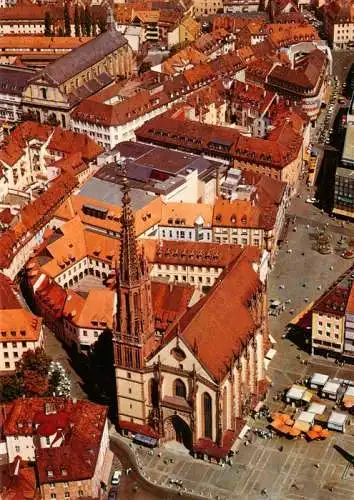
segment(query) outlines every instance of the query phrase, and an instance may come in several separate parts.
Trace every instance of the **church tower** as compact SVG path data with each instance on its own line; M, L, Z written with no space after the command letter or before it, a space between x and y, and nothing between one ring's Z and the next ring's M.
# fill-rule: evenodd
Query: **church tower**
M116 283L117 305L113 335L117 406L117 419L120 425L125 422L132 422L142 425L146 424L148 420L148 410L146 404L146 389L144 381L145 366L144 366L146 347L154 334L154 326L152 309L151 286L148 267L144 253L138 255L134 216L131 208L128 184L125 176L122 189L123 194L122 203L120 253L116 266Z
M144 362L144 345L148 339L154 332L154 326L152 312L151 287L147 262L144 254L138 256L134 217L130 204L130 199L127 179L124 177L123 188L121 226L120 251L119 261L117 261L116 272L117 294L116 335L116 364L120 366L131 369L142 369Z

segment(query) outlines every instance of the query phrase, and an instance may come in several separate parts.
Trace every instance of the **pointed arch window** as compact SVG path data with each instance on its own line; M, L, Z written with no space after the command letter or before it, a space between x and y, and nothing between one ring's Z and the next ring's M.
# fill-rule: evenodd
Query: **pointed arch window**
M176 379L174 382L174 389L173 391L175 396L181 397L185 399L186 399L187 394L186 387L185 383L180 379Z
M212 400L211 396L207 393L205 392L203 395L202 399L203 411L203 416L204 436L212 439Z

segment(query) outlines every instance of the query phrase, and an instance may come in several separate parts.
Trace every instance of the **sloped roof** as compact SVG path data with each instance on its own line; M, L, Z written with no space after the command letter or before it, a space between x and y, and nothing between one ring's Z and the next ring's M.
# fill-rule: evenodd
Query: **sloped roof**
M50 83L59 85L86 69L95 64L119 48L129 44L121 33L115 30L108 30L86 43L66 54L47 66L34 80L44 80Z
M231 267L214 286L209 293L187 312L173 330L174 334L178 334L188 345L202 364L217 381L221 380L228 371L233 357L239 355L249 339L254 334L257 327L249 307L249 301L260 285L260 281L247 256L248 252L244 251ZM170 340L171 335L166 334L166 342Z

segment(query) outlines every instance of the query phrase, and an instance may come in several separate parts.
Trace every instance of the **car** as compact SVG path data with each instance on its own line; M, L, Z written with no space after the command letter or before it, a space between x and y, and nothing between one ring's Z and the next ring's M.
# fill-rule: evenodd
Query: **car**
M309 197L306 199L306 203L308 203L312 204L316 202L317 201L315 197Z
M120 482L121 477L122 473L122 471L120 470L115 470L112 476L111 483L113 485L118 485Z
M113 487L111 487L109 492L108 499L109 500L116 500L117 498L117 489L114 485Z

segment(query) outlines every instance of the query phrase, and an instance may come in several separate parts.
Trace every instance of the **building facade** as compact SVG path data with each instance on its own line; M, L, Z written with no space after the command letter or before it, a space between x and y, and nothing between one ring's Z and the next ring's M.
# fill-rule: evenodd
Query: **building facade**
M117 314L113 336L115 359L118 423L123 432L137 432L154 436L162 440L178 439L197 456L207 455L215 459L215 446L218 450L217 459L225 459L237 434L239 424L258 399L264 388L263 348L266 325L266 314L264 288L256 273L243 258L237 259L232 268L205 298L205 302L197 304L162 336L156 336L152 319L151 288L145 255L138 255L134 230L134 219L129 206L129 194L126 188L123 198L122 244L117 275L117 293L118 299ZM227 287L230 294L237 293L239 280L251 280L251 289L246 314L245 305L235 297L236 303L232 307L238 309L238 314L246 315L235 331L229 316L220 304ZM224 357L241 334L243 338L242 346L233 356L225 372ZM214 329L205 322L211 321L211 313L216 322L227 320L228 328L220 324ZM222 336L215 345L213 338L220 336L222 330ZM228 432L233 436L227 444ZM204 346L208 339L210 347Z
M114 77L128 77L136 73L135 56L126 39L113 28L111 28L89 42L84 44L58 59L48 66L31 80L23 94L23 111L34 116L40 121L55 120L64 127L69 127L70 118L68 113L82 100L82 96L88 97L94 93L112 83Z

